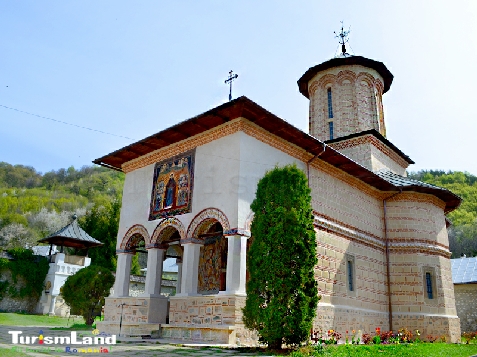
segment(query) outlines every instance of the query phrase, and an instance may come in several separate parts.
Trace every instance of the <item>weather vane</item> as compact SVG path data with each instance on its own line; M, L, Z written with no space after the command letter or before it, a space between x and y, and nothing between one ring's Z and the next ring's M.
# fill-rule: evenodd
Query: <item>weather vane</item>
M233 80L237 78L238 76L238 74L233 74L233 73L232 69L229 73L229 75L228 79L225 80L225 84L229 83L230 88L229 91L229 101L233 100L232 99L232 84Z
M339 34L338 34L335 32L334 31L335 37L336 38L340 38L339 43L341 44L342 50L342 54L345 55L347 54L345 45L348 41L348 35L350 32L350 28L348 31L344 31L343 25L343 21L341 21L341 30Z

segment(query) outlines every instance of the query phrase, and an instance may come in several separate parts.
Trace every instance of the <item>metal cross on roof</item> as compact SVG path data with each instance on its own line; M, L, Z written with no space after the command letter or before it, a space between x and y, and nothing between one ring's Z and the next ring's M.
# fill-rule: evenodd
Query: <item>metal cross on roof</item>
M344 31L343 25L343 21L341 21L341 30L339 34L338 34L335 32L334 31L335 37L336 38L340 38L339 43L341 44L342 48L342 53L343 55L347 54L346 49L345 43L349 42L348 41L348 35L350 32L350 30L346 31Z
M229 101L233 100L232 99L232 84L233 80L237 78L238 76L238 74L233 74L233 73L232 69L229 73L229 75L228 79L225 80L225 84L229 83L230 88L229 91Z

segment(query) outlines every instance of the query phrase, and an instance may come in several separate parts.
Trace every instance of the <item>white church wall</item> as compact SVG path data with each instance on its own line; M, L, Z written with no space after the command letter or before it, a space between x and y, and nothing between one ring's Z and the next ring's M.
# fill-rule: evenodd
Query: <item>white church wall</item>
M175 216L187 228L193 219L201 210L212 207L217 208L224 212L232 228L237 226L237 186L239 174L240 152L239 144L240 140L240 133L235 133L200 146L196 148L194 171L194 179L192 199L192 212ZM137 169L126 174L123 192L123 197L118 235L117 249L128 230L134 225L139 224L143 225L151 236L160 219L148 221L154 171L154 163L145 167Z
M306 165L302 162L283 152L260 141L242 132L240 132L240 168L240 173L234 180L236 184L235 188L238 192L238 227L244 227L251 211L250 205L254 199L258 182L265 174L268 171L272 169L277 165L282 166L295 163L302 170L306 171Z
M310 170L310 186L312 190L312 207L318 214L367 233L379 238L383 236L383 207L381 199L373 196L354 186L352 180L347 182L340 180L323 170L322 171L313 166Z
M227 217L231 227L237 227L237 188L240 164L240 133L238 132L233 134L223 137L201 146L197 147L196 151L194 181L194 187L192 203L192 214L195 215L204 209L212 207L220 209ZM175 216L185 224L189 222L183 221L181 216Z
M149 211L151 196L153 177L154 165L148 165L148 166L135 170L126 174L123 191L122 203L118 233L117 249L119 249L122 240L129 228L136 224L142 224L148 231L151 235L158 221L148 221Z

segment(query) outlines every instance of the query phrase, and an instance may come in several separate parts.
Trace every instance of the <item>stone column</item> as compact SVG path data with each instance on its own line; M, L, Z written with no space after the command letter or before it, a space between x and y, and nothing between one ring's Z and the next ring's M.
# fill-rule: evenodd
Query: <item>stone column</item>
M178 267L178 272L176 286L176 295L181 293L181 289L182 273L182 259L180 258L176 258L176 263Z
M184 250L182 271L181 286L181 291L180 295L182 296L197 295L198 279L198 269L200 252L200 248L203 244L189 242L181 245L184 247Z
M227 236L228 240L228 249L226 275L226 291L220 293L226 294L246 295L246 255L247 241L248 237L239 235Z
M57 296L55 295L51 295L51 297L49 313L50 316L54 316L55 314L55 310L56 300Z
M147 271L145 283L145 292L141 295L147 297L158 297L160 296L162 280L163 263L165 254L165 248L150 248L148 250Z
M130 274L132 258L133 254L131 253L118 253L117 264L116 277L114 287L114 292L113 297L129 297L129 286Z

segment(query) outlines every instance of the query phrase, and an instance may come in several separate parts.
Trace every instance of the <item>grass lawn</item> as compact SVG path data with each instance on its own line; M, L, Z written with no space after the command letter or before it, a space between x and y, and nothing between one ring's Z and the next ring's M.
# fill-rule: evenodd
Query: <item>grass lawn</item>
M14 351L10 350L12 349L0 348L0 356L5 357L30 357L30 356L24 353Z
M330 346L325 349L323 356L330 357L361 357L378 356L382 357L386 356L401 357L468 357L477 354L477 344L471 344L467 345L461 344L429 343L414 343L416 344L370 345L362 345L356 346L350 345Z
M67 318L54 316L40 315L30 315L14 313L0 313L0 325L17 326L29 326L52 327L68 327L74 324L84 324L84 320L82 317L76 318ZM0 354L2 356L4 354Z

